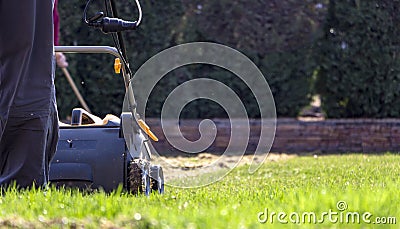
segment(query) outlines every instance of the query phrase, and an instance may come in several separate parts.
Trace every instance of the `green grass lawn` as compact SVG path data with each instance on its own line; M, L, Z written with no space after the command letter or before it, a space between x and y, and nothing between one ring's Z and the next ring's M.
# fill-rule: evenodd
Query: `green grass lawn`
M22 191L9 190L0 198L0 219L2 227L77 227L94 228L121 227L130 228L134 227L167 228L244 228L291 227L296 228L300 225L306 227L347 228L351 227L370 228L378 226L400 228L400 154L386 154L381 156L373 155L339 155L312 157L298 157L276 162L267 162L253 175L248 174L246 165L237 168L221 181L203 188L191 189L183 189L167 187L165 195L131 196L118 192L108 195L101 192L92 194L83 194L77 191L40 190ZM393 224L376 224L378 220L390 222ZM357 224L357 213L360 217L360 224ZM278 214L281 221L288 224L278 223ZM369 223L363 222L363 215ZM266 222L260 224L259 219ZM320 222L313 223L314 219Z

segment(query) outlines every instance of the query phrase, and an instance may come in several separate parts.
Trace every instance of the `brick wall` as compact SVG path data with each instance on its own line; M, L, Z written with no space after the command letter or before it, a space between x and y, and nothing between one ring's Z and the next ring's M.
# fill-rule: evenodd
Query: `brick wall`
M302 121L295 119L278 119L275 137L271 152L297 153L304 152L336 153L341 152L377 152L400 151L400 119L338 119L318 121ZM225 149L230 139L230 122L226 119L213 119L218 131L215 141L206 151L209 152L223 152ZM159 120L151 119L145 120L160 139L159 143L153 144L159 152L172 152L177 151L166 140L161 128ZM183 135L188 139L193 141L200 137L198 129L199 120L180 120L180 127ZM259 139L260 125L260 120L250 120L251 127L249 144L246 151L251 152L256 148ZM175 130L169 129L168 131L173 135L178 132ZM239 138L233 141L239 141Z

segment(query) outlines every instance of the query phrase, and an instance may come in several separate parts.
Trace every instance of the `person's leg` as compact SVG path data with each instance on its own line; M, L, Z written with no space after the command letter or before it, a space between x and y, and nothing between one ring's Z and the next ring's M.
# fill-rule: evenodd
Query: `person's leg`
M54 87L52 69L53 42L52 29L52 0L20 0L16 1L0 0L0 70L1 74L0 83L0 98L1 124L0 151L0 186L5 186L15 181L22 187L27 187L35 183L40 186L47 182L49 161L54 153L58 130L57 125L54 121L57 117L52 109L54 109Z
M0 0L0 83L0 138L2 148L6 142L3 138L8 120L10 109L13 103L19 85L28 67L26 65L31 57L32 47L32 41L34 37L34 29L35 1L24 1L23 7L19 0L17 1ZM7 159L7 154L0 150L0 169L4 167ZM26 35L20 38L20 28ZM15 21L11 20L17 15L22 15ZM18 26L14 25L18 22Z
M40 186L44 183L44 167L43 160L46 144L47 131L45 129L48 123L48 118L36 118L29 120L22 118L10 118L6 128L3 137L0 142L0 151L5 159L1 169L0 184L4 185L8 185L15 181L22 188L31 186L34 183Z
M12 105L19 85L24 75L28 68L27 64L30 61L34 36L35 20L35 1L20 1L0 0L0 139L1 139L8 119L10 108Z

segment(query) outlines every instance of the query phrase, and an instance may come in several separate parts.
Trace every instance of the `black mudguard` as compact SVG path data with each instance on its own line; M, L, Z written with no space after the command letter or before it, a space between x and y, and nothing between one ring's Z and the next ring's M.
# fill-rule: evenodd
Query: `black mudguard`
M121 184L125 187L127 186L127 151L124 139L121 135L119 123L115 123L115 126L111 125L105 126L70 126L60 127L60 137L57 151L50 165L50 182L59 185L97 189L101 187L106 192L114 190Z

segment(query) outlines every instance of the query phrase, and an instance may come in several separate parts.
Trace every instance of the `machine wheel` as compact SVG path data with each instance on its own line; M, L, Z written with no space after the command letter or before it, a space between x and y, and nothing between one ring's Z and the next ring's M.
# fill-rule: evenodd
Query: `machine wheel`
M164 179L162 167L157 165L155 165L150 167L150 174L151 190L158 193L163 194L164 192Z
M130 193L135 195L140 194L144 194L147 196L149 195L151 190L150 183L150 178L149 174L150 170L150 166L149 162L142 160L136 159L132 161L131 161L128 167L128 189Z

